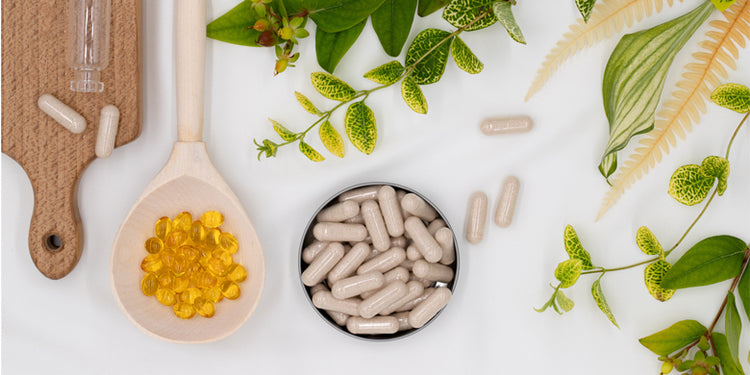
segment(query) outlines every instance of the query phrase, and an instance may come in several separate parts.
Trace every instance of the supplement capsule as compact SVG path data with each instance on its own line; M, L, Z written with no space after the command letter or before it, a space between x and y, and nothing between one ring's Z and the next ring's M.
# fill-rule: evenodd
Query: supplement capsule
M424 286L420 282L416 281L411 281L406 284L408 290L407 294L398 300L394 302L381 311L379 314L384 315L389 315L408 302L420 296L424 293Z
M434 235L435 239L443 250L441 260L440 258L440 263L446 265L452 264L455 260L455 253L453 232L449 228L445 227L438 230Z
M317 223L313 229L313 235L318 241L339 242L359 242L365 240L368 234L364 225L358 224L332 223Z
M349 200L352 200L358 203L361 203L368 200L376 199L378 192L382 185L374 185L372 186L368 186L348 191L341 194L337 199L341 202Z
M533 128L533 120L528 116L522 115L524 116L516 116L499 118L487 119L482 122L479 129L486 135L508 134L528 132Z
M383 273L387 272L402 263L406 258L405 250L401 248L393 248L378 255L360 266L357 270L358 275L376 271Z
M441 309L447 305L451 297L451 291L443 286L437 289L426 299L413 308L409 315L409 324L415 328L420 328L436 315Z
M106 158L110 156L115 146L115 141L118 129L120 113L117 107L112 105L108 105L103 107L100 113L100 117L95 148L95 153L98 158Z
M190 240L196 244L200 244L205 240L206 236L206 230L199 220L197 220L192 223L189 231L188 232Z
M230 280L226 280L221 283L219 287L221 291L223 296L231 300L237 299L240 295L240 289L237 283Z
M326 276L333 268L344 256L344 248L342 244L335 242L337 243L332 243L320 254L315 259L304 271L301 276L303 283L308 286L312 286L321 282L324 280Z
M193 222L191 214L185 211L177 215L172 222L174 230L180 230L184 231L189 234Z
M163 241L158 238L154 237L151 237L146 241L144 246L145 246L146 251L152 254L157 254L162 250L164 249L164 245Z
M43 94L38 100L38 107L44 112L50 116L61 125L73 133L78 134L83 132L86 127L86 121L84 117L68 106L50 94Z
M446 224L444 220L440 219L436 219L432 221L431 221L427 227L428 232L432 235L434 236L437 231L442 228L446 228Z
M422 278L416 276L412 273L410 277L409 281L418 281L426 288L427 288L433 285L434 281Z
M247 273L246 269L242 266L236 263L232 263L227 269L226 276L228 279L238 283L244 281L247 277Z
M182 319L189 319L194 316L196 312L194 308L191 304L181 302L175 304L173 308L175 315Z
M401 202L403 198L407 193L405 191L401 190L397 190L396 192L397 200L398 200L401 211L402 217L404 220L411 215L405 210L401 204Z
M319 241L315 241L305 248L302 252L302 258L305 263L308 264L312 263L316 256L321 252L328 246L329 242Z
M403 218L401 210L400 200L398 200L396 192L394 188L390 186L382 186L378 192L378 203L389 234L393 237L399 237L403 235L404 231Z
M389 306L396 301L400 299L408 293L408 289L405 283L401 281L394 281L386 286L370 297L362 301L359 308L359 315L365 318L371 318L376 315L381 311Z
M378 250L383 251L390 249L390 238L382 215L378 203L372 200L369 200L362 203L361 211L364 219L367 231L372 238L373 247Z
M148 273L154 273L160 271L164 266L161 256L158 254L150 254L143 259L141 265L142 270Z
M402 236L394 238L391 238L391 246L389 247L395 247L406 248L407 243L407 239Z
M400 307L395 310L398 312L407 312L407 313L411 310L417 305L428 298L436 289L434 288L425 288L422 295L406 303Z
M310 290L310 295L312 296L321 291L329 291L329 290L326 286L321 283L322 284L317 284L311 287Z
M398 332L412 329L413 327L409 324L408 319L409 311L397 313L391 316L395 317L398 321L399 323L399 327Z
M360 207L357 202L350 200L335 204L320 211L316 217L318 222L341 222L354 217L358 215L360 211Z
M158 279L154 273L147 273L144 277L141 282L141 288L143 293L147 296L151 296L155 294L159 286Z
M398 320L394 317L389 317L381 316L368 319L360 317L350 317L346 325L348 331L353 334L365 334L369 335L386 334L392 334L398 332L399 326Z
M222 225L224 221L224 218L222 214L216 211L207 211L201 215L200 220L203 225L208 228L216 228Z
M213 303L205 298L201 297L195 299L193 306L194 306L196 312L200 315L204 317L209 318L213 316L215 312L215 307Z
M226 232L222 232L219 237L219 244L218 242L219 247L225 251L230 254L235 254L239 248L239 244L236 238L230 233Z
M328 274L328 279L329 285L349 276L355 273L357 269L365 260L369 255L371 251L369 245L363 242L355 244Z
M333 284L331 288L331 292L336 299L345 299L359 295L364 292L380 288L385 284L385 279L383 274L379 272L371 272L346 278L338 281Z
M403 267L397 267L387 272L384 275L385 284L389 284L394 281L399 280L405 283L409 281L409 270Z
M337 325L342 326L346 326L348 319L349 319L349 315L345 314L344 313L330 310L325 310L328 315L332 318Z
M403 261L399 266L404 268L410 271L412 270L414 264L414 260L410 260L406 259L408 260Z
M360 213L355 216L351 218L344 220L344 223L351 224L363 224L365 223L361 213Z
M167 236L172 230L172 220L168 217L161 217L156 223L154 229L155 236L163 241L165 240Z
M409 245L406 251L406 255L408 260L417 261L415 260L423 259L423 257L421 253L415 245Z
M197 298L202 297L202 293L200 289L193 287L189 287L184 291L180 294L179 299L181 302L185 302L189 304L194 304Z
M432 263L428 263L423 260L417 260L414 265L412 271L415 276L421 278L434 281L447 282L453 281L454 272L450 267L440 264Z
M408 193L403 197L401 201L401 205L406 211L412 215L416 216L425 220L426 221L431 221L435 219L438 215L434 208L433 208L417 195L412 193Z
M488 199L487 195L483 192L477 191L470 196L467 211L465 234L466 238L469 243L476 244L480 243L483 238L485 230L487 213Z
M156 297L159 302L166 306L171 306L175 304L177 300L175 292L170 289L162 288L158 288L155 294Z
M325 291L321 291L313 295L313 305L320 309L340 312L352 316L359 316L359 307L362 301L358 298L351 298L343 300L336 299L331 292Z
M500 195L494 220L497 226L503 228L508 227L512 222L517 199L520 187L520 181L515 176L511 176L505 179Z
M437 262L442 258L443 250L427 230L423 223L418 217L412 216L405 221L405 231L410 234L414 243L423 256L427 261L432 263Z

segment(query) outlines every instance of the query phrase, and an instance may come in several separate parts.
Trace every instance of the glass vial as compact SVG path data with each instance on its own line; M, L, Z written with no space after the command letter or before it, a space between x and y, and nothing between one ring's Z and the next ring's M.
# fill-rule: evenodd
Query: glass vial
M101 71L108 67L110 44L110 32L111 0L69 0L69 6L67 60L69 67L75 70L75 77L70 86L71 90L78 92L102 92L105 86L101 80Z

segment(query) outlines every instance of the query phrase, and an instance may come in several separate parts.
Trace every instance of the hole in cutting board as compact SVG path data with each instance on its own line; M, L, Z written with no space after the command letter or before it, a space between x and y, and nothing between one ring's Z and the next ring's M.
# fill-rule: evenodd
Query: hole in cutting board
M49 251L55 252L59 250L62 246L62 242L61 238L57 235L55 234L51 234L46 238L45 243L46 246Z

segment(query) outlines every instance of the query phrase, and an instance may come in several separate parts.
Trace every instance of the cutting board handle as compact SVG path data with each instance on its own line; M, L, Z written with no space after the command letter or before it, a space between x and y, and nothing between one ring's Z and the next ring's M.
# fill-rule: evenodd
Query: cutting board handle
M176 65L177 109L178 141L183 142L197 142L202 141L202 136L204 109L204 98L206 27L206 0L175 0Z

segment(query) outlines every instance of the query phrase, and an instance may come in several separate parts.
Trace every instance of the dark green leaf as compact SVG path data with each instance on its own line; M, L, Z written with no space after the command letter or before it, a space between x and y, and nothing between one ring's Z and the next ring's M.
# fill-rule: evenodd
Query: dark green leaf
M457 66L461 69L471 74L476 74L482 71L484 66L483 64L463 41L460 38L456 37L451 45L451 53Z
M320 29L330 33L338 32L349 29L363 21L378 8L382 4L384 0L304 0L303 5L310 11L310 17Z
M260 33L252 28L257 20L255 13L250 11L253 4L250 0L245 0L223 15L209 23L206 28L206 33L207 37L229 43L247 46L258 47L257 40Z
M418 8L417 13L420 17L424 17L438 10L446 5L451 1L448 0L419 0Z
M417 4L417 0L385 0L381 6L371 15L373 26L383 48L388 55L395 57L399 55L408 37L415 15L415 11Z
M605 112L609 121L609 140L602 158L603 163L608 156L624 148L633 136L653 130L654 114L660 98L667 72L675 56L699 26L703 24L714 9L710 3L705 2L692 11L681 17L646 30L623 36L613 52L606 67L603 80L603 96ZM612 160L608 160L606 167L600 166L601 171L609 172L612 168Z
M716 355L720 359L722 372L725 375L743 375L745 374L737 359L732 356L729 346L727 337L723 334L715 332L712 335L712 340L714 344Z
M718 10L723 11L730 7L730 6L736 2L736 0L711 0L711 2Z
M727 303L725 309L725 328L730 352L733 358L737 359L739 355L739 342L742 326L739 313L735 301L734 293L728 293L727 298Z
M707 332L706 328L698 322L694 320L684 320L678 322L666 329L640 339L639 342L644 346L653 352L662 356L666 356L694 342Z
M426 114L428 109L428 104L421 89L411 76L407 76L402 82L401 89L402 98L411 109L417 113L422 114Z
M746 245L743 241L735 237L725 235L706 238L696 244L681 257L664 277L661 286L668 289L677 289L708 285L736 277L740 273L745 251Z
M711 100L715 103L723 107L730 109L739 113L745 113L750 111L750 89L743 85L732 83L728 83L718 87L711 93Z
M364 74L364 78L366 78L375 82L385 85L389 85L398 81L405 69L402 64L398 61L395 60L377 67L368 72Z
M316 32L316 45L315 45L318 64L327 72L332 73L339 62L358 38L365 26L367 19L348 29L338 32L330 33L318 28Z
M407 51L406 58L406 65L409 66L416 64L411 73L417 83L421 85L435 83L440 79L445 69L449 55L450 45L453 39L448 32L436 29L426 29L417 35ZM433 50L427 54L433 47Z
M330 99L344 102L353 99L357 92L349 85L337 77L331 74L322 72L315 72L311 74L311 81L315 89L323 96Z
M619 328L619 326L608 304L600 284L600 279L597 279L592 285L591 292L594 299L596 303L599 308L605 315L609 319L612 324Z
M464 31L472 31L485 28L497 22L495 14L491 11L494 0L452 0L445 8L443 12L442 17L452 25L458 28L465 28ZM480 15L481 18L474 22ZM470 26L466 26L473 22Z
M512 12L511 3L508 1L498 1L493 4L493 10L494 14L498 20L504 27L512 39L517 42L522 44L526 44L526 42L522 32L516 21Z
M351 104L348 108L345 117L345 129L348 137L351 142L357 149L366 154L372 153L375 147L377 139L377 130L375 118L372 110L361 101Z
M746 268L738 284L737 289L739 295L746 314L750 321L750 267L746 267Z
M589 19L592 11L596 2L596 0L576 0L576 4L579 11L584 20L584 22L588 22Z

